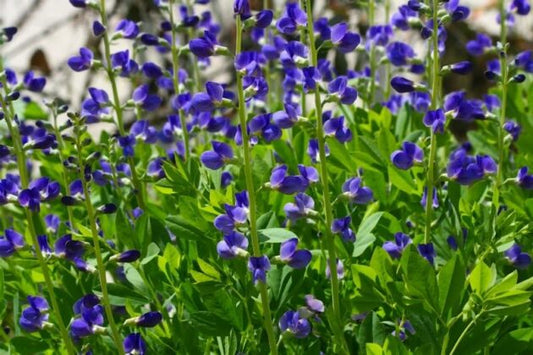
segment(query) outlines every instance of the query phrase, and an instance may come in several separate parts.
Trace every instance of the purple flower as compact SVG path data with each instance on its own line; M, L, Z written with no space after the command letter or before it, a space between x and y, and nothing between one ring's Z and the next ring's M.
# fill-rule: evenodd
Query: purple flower
M347 242L355 242L356 236L352 229L350 228L351 220L351 216L347 216L339 219L334 219L331 226L331 232L335 234L340 234L343 240Z
M330 38L333 44L343 53L348 53L354 50L359 44L361 39L359 35L355 33L348 31L348 26L345 22L341 22L331 27L331 36Z
M280 251L280 257L281 261L287 264L291 267L295 269L301 269L306 267L309 263L311 261L312 255L310 251L304 249L300 250L296 250L298 243L298 238L292 238L285 241L281 244Z
M288 169L286 165L282 165L273 169L271 173L270 182L270 187L281 192L285 194L293 194L297 192L305 192L309 184L308 180L307 180L302 176L287 176Z
M311 330L311 326L308 320L300 316L299 311L286 311L282 316L279 321L279 325L281 332L287 332L291 334L296 338L305 338L310 334Z
M92 22L94 23L93 24L92 27L93 33L95 37L99 37L103 34L105 33L106 29L101 22L100 22L96 20Z
M83 271L91 271L92 269L86 262L82 257L85 251L84 243L72 239L72 234L66 234L57 240L54 245L55 253L58 257L64 258L73 262L77 268Z
M269 27L273 19L273 12L270 10L263 10L259 12L258 12L255 17L256 19L255 23L255 27L258 28L263 29Z
M459 0L451 0L447 2L446 2L444 6L445 8L450 14L453 22L464 20L468 17L470 13L470 9L468 7L462 6L459 5Z
M243 234L233 231L223 237L225 238L217 244L217 252L221 257L225 259L229 259L233 258L237 256L245 256L249 253L246 252L249 243L247 239Z
M314 313L322 313L326 310L325 309L323 302L312 295L310 294L309 294L305 296L305 300L308 311L309 310Z
M367 32L367 42L379 46L386 46L389 42L393 35L393 31L391 25L374 25L369 28Z
M250 257L248 263L248 268L252 273L254 284L260 281L262 282L266 282L266 272L270 269L271 265L268 257L264 256L257 257Z
M213 150L202 153L200 159L205 166L210 169L215 170L222 168L226 163L233 159L233 153L232 148L228 145L224 143L216 141L211 142Z
M99 298L92 294L88 294L79 299L74 305L73 309L75 314L79 316L79 317L73 320L70 325L70 332L73 338L77 339L89 336L97 332L105 331L105 329L101 327L104 321L103 310L104 312L103 306L99 305Z
M233 179L233 177L231 173L227 171L223 171L221 175L221 179L220 184L222 188L224 188L230 185Z
M42 177L31 182L27 189L23 190L19 193L18 200L21 206L26 207L33 211L40 211L40 203L43 201L47 201L53 199L59 195L60 189L59 183L52 181L46 177Z
M496 172L497 168L493 159L488 156L468 156L464 149L459 149L450 155L450 157L447 169L447 173L449 178L454 180L463 185L469 185L478 180L484 177L485 174L490 174Z
M24 75L23 82L24 84L29 91L36 92L41 92L43 89L46 83L46 78L42 77L35 77L33 71L29 71Z
M451 65L450 66L450 70L454 73L462 75L465 75L472 71L472 63L468 61L460 61L462 62L455 63Z
M162 103L162 99L157 95L153 94L149 94L149 89L148 85L144 84L138 87L133 91L132 98L135 104L141 107L147 111L153 111L157 109Z
M234 13L235 14L240 16L243 21L252 16L251 15L250 6L248 0L235 0L233 9Z
M434 209L439 207L438 195L437 194L437 190L434 186L433 190L432 201L432 206ZM427 207L426 206L427 200L427 187L425 187L423 193L420 203L423 208Z
M478 119L482 119L486 116L483 110L483 102L480 100L472 100L466 99L466 93L463 91L457 91L449 94L445 96L444 101L444 110L447 112L451 111L455 119L461 120L469 122Z
M529 73L533 73L533 52L530 50L519 53L516 57L514 63L518 68L520 68Z
M332 136L336 138L339 142L344 143L350 141L352 138L352 133L350 129L345 125L345 120L343 116L335 118L328 118L324 123L324 132L326 136Z
M208 31L205 31L203 36L199 38L192 39L189 43L189 48L193 54L200 58L207 58L215 54L216 39L214 35Z
M403 142L401 150L394 151L391 155L391 161L398 169L406 170L412 167L416 163L422 163L424 156L422 149L415 144L411 142Z
M286 8L282 15L278 20L276 24L277 28L281 33L289 35L294 33L297 30L298 26L304 26L307 21L307 17L305 12L299 7L298 2L290 2L286 4Z
M410 29L409 18L413 18L418 16L418 13L410 8L406 5L403 5L398 8L398 12L394 13L391 18L391 24L395 27L401 30L405 31Z
M52 251L49 245L47 235L38 235L37 237L39 248L42 254L46 256L48 256L52 254Z
M451 249L455 251L458 247L457 242L455 238L455 237L450 235L447 239L447 242Z
M93 55L92 51L87 48L83 47L78 51L80 55L69 58L68 63L69 67L76 72L80 72L88 69L92 66Z
M15 34L17 33L17 28L15 27L4 27L6 28L2 28L0 32L1 35L5 36L6 40L6 42L10 42Z
M143 314L140 316L134 318L135 325L142 327L149 328L155 327L157 325L162 321L162 315L160 312L156 311L152 311Z
M392 78L390 83L391 85L397 92L402 93L406 93L415 91L415 89L414 82L406 78L398 76Z
M427 243L429 244L419 244L417 248L420 255L426 259L429 263L433 265L434 263L434 258L436 257L436 253L434 249L434 247L432 243Z
M446 120L446 117L444 112L442 109L438 109L434 111L427 111L427 112L424 117L423 122L426 127L431 127L434 133L444 133L444 128Z
M531 262L531 257L528 253L522 252L521 247L515 243L509 249L505 251L505 255L512 264L517 268L523 269L527 269Z
M522 167L518 172L518 174L516 180L519 186L525 189L529 190L533 189L533 175L528 174L528 167Z
M401 322L397 322L399 323L399 327L400 329L398 335L395 330L391 333L393 336L397 336L401 341L405 341L405 340L407 336L406 331L407 331L412 334L415 334L416 332L410 321L406 320L402 320Z
M214 227L226 234L231 234L236 226L246 223L248 216L248 202L247 191L242 192L237 194L236 195L237 204L234 206L225 204L224 209L225 207L226 214L220 215L215 218L214 223Z
M124 338L123 344L123 348L125 353L129 355L137 354L138 355L144 355L146 351L146 344L142 338L140 333L131 333Z
M6 229L4 232L4 236L0 236L0 257L6 257L10 256L17 250L21 248L25 245L24 239L22 235L12 229Z
M529 0L512 0L511 4L509 6L509 10L523 16L528 15L531 9L531 7L528 1Z
M123 38L132 39L136 38L139 33L139 28L137 24L133 21L131 21L126 19L122 19L118 24L115 29L116 32L120 34Z
M342 189L344 195L348 197L353 203L360 204L367 204L373 200L373 194L371 188L361 186L361 180L358 176L357 178L352 178L348 180L343 184Z
M341 260L337 259L336 262L336 271L338 279L343 279L344 277L344 266ZM325 273L327 278L329 279L331 277L331 273L329 263L329 258L327 261Z
M411 59L415 57L415 53L412 47L405 43L401 42L391 42L386 48L386 53L387 57L394 66L404 66L408 64Z
M474 56L479 56L483 54L488 47L489 49L492 45L492 41L490 37L484 34L477 34L476 39L470 41L466 44L466 48L469 53Z
M510 120L505 122L503 126L504 130L508 132L511 136L513 140L513 141L517 141L521 132L522 128L521 127L517 122Z
M309 196L303 193L299 193L294 196L295 203L288 203L284 206L284 210L288 219L295 221L301 218L304 218L313 213L315 213L314 209L314 200Z
M87 0L69 0L71 4L72 5L77 8L85 8L87 5Z
M339 76L328 84L328 92L336 97L342 104L349 105L353 104L357 98L357 93L356 89L352 88L353 87L348 86L348 80L346 76Z
M48 319L48 314L49 306L47 302L43 297L35 296L28 296L27 299L30 307L25 308L22 313L19 320L20 325L25 331L30 332L34 332L39 330L43 328L44 324Z
M118 262L126 263L133 262L139 259L141 255L140 251L139 250L131 249L133 250L128 250L116 255L112 256L111 260L112 259Z
M388 241L383 244L383 248L392 258L396 259L400 258L403 251L408 245L412 243L411 238L407 235L399 232L394 235L394 241Z

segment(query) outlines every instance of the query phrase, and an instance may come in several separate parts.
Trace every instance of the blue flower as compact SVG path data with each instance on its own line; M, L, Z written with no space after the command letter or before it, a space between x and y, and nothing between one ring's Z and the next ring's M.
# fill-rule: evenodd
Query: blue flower
M10 42L14 36L17 32L18 31L16 27L4 27L6 28L2 28L0 32L1 35L5 36L6 40L6 42Z
M0 236L0 257L7 257L12 255L17 250L21 248L25 245L24 239L22 235L12 229L6 229L4 232L4 236Z
M533 175L528 174L528 167L522 167L518 172L518 174L516 180L519 186L525 189L529 190L533 189Z
M328 84L328 92L339 100L342 104L349 105L353 104L357 98L357 93L356 89L352 88L353 87L348 86L348 80L346 76L339 76Z
M476 39L471 41L467 42L466 47L467 51L472 55L475 56L479 56L483 54L488 48L492 47L492 41L490 37L484 34L477 34Z
M110 259L118 262L125 263L133 262L139 259L141 255L140 251L139 250L131 249L133 250L128 250L116 255L112 256Z
M336 271L338 279L343 279L344 277L344 266L341 260L337 258L336 261ZM326 268L325 273L327 278L329 279L331 278L331 274L329 262L329 259L328 259L326 264Z
M522 128L521 127L517 122L510 120L509 120L505 122L503 126L504 130L508 132L511 136L513 140L513 141L517 141L521 132Z
M92 294L88 294L77 300L73 307L74 313L79 316L70 323L70 330L71 336L75 339L77 339L89 336L97 332L105 332L105 328L100 327L103 325L104 319L103 313L104 309L102 305L100 305L98 297Z
M348 197L353 203L360 204L367 204L373 200L373 194L371 188L361 186L361 180L358 176L357 178L352 178L348 180L343 184L342 189L344 195Z
M368 28L367 34L367 43L370 43L376 46L386 46L389 42L393 35L393 31L391 25L375 25Z
M480 100L472 100L466 99L466 93L463 91L457 91L449 94L445 96L444 101L444 109L446 112L450 111L455 119L461 120L469 122L478 119L482 119L486 116L483 110L483 102Z
M361 39L359 35L355 33L348 31L348 26L345 22L341 22L331 27L331 40L334 45L338 48L340 52L344 53L348 53L354 50L359 44Z
M128 20L126 19L122 19L117 25L115 29L115 30L121 37L129 39L133 39L136 38L139 33L139 28L137 24L133 21Z
M58 257L64 258L73 262L77 268L83 271L92 271L92 267L90 267L82 257L85 251L84 243L72 239L72 234L66 234L57 240L54 247L55 253Z
M434 247L432 243L427 243L429 244L419 244L417 247L419 254L426 259L429 263L433 265L434 263L434 258L436 257L436 253L434 249Z
M453 22L464 20L468 17L470 13L470 9L468 7L462 6L459 5L459 0L450 0L444 4L445 9L450 13Z
M527 269L531 262L531 257L528 253L522 252L521 247L515 243L509 249L505 251L505 255L512 264L517 268L523 269Z
M415 53L412 47L405 43L401 42L391 42L386 48L386 54L391 63L396 66L404 66L408 64L411 59L415 57Z
M294 33L297 30L298 26L304 26L307 21L307 17L305 12L299 7L298 2L290 2L286 4L286 8L282 15L278 20L276 24L277 28L281 33L289 35Z
M288 169L286 165L282 165L273 169L271 173L270 182L270 187L281 192L285 194L293 194L297 192L305 192L309 184L309 182L302 176L287 176Z
M394 241L388 241L383 244L383 248L392 258L396 259L400 258L403 251L408 245L412 243L411 237L403 233L399 232L394 235Z
M68 63L69 67L74 71L79 72L87 70L91 67L93 58L93 52L87 48L83 47L78 51L80 55L69 58Z
M531 9L531 7L528 1L529 0L512 0L511 4L509 4L509 10L523 16L528 15Z
M497 169L495 162L490 156L468 156L464 149L459 149L450 155L449 163L447 169L447 173L449 178L454 180L463 185L469 185L478 180L484 177L485 174L495 173Z
M286 311L282 316L279 321L279 325L281 332L287 332L291 334L296 338L305 338L310 334L311 330L311 326L308 320L300 316L299 311Z
M111 54L111 65L113 69L120 69L120 77L127 77L138 72L140 66L134 60L130 58L129 54L129 50L124 50ZM146 70L145 73L146 76Z
M146 328L150 328L154 327L159 324L162 320L162 315L160 312L156 311L152 311L143 314L140 316L136 317L132 319L135 325Z
M106 29L101 22L100 22L96 20L92 22L94 23L93 24L92 27L93 33L95 37L99 37L103 34L105 33Z
M472 63L469 61L460 61L462 62L455 63L451 65L450 66L450 70L454 73L462 75L465 75L472 71Z
M437 190L435 186L433 189L432 202L432 206L434 209L439 207L439 203L438 199ZM421 206L424 208L426 207L427 199L427 187L425 187L423 193L422 197L420 201Z
M204 152L200 157L200 159L205 166L210 169L215 170L222 168L226 163L233 159L233 152L232 148L228 145L224 143L216 141L211 142L213 150Z
M124 338L123 344L123 348L125 353L129 355L134 355L132 354L140 355L144 355L146 351L146 344L142 338L140 333L131 333Z
M248 263L248 269L252 272L253 280L256 285L258 281L266 282L266 272L271 269L271 265L269 259L265 256L260 256L258 257L250 257Z
M258 12L255 17L256 19L255 23L255 27L263 29L269 27L273 19L273 12L270 10L263 10L259 12Z
M46 78L42 77L35 77L34 73L33 71L29 71L24 75L23 82L24 84L29 91L36 92L41 92L43 89L46 83Z
M50 200L55 198L59 195L60 191L60 186L58 182L52 181L48 177L43 177L33 181L29 184L28 188L23 190L19 192L18 200L21 206L26 207L33 211L39 211L41 202Z
M402 145L402 149L393 152L390 158L392 163L399 169L406 170L412 167L416 163L422 163L424 156L422 149L415 144L411 142L404 142Z
M352 140L352 133L350 129L345 125L345 121L344 116L342 116L335 118L330 118L330 115L323 114L323 118L327 119L323 122L324 128L324 132L326 136L332 136L336 138L339 142L344 143Z
M43 297L35 296L28 296L27 299L30 307L25 308L22 313L19 320L20 325L25 331L29 332L33 332L41 330L48 319L48 314L49 306L47 302Z
M423 122L426 127L431 127L433 132L436 133L444 133L444 128L446 120L446 117L444 112L442 109L438 109L434 111L427 111L423 119Z
M199 38L193 39L189 42L189 48L193 54L200 58L207 58L215 54L216 39L214 35L208 31L205 31L203 36Z
M44 219L46 226L46 230L50 233L56 233L58 229L60 224L60 217L54 214L47 214Z
M392 78L390 83L391 85L397 92L402 93L412 92L416 89L415 88L414 82L406 78L398 76Z
M238 256L244 256L248 255L247 249L249 244L248 239L242 234L238 232L233 231L228 234L224 235L223 240L217 243L217 252L222 258L226 259L230 259L234 258Z
M287 264L291 267L295 269L301 269L306 267L309 263L311 261L312 255L310 251L304 249L296 250L298 243L298 238L292 238L285 241L281 244L280 251L280 257L281 261Z
M299 219L304 218L311 214L316 213L313 209L314 207L314 200L309 196L303 193L297 193L294 198L295 203L288 203L284 206L284 210L287 217L289 219L292 221L295 221Z
M226 234L231 234L235 228L235 227L243 224L247 222L249 211L248 209L249 205L247 191L243 191L240 193L236 194L236 205L232 205L226 204L224 206L226 213L222 215L217 216L214 221L214 227Z
M251 15L250 6L248 0L235 0L234 3L233 9L234 13L235 14L240 16L243 21L252 16Z
M410 18L414 18L418 16L418 13L410 8L406 5L403 5L398 8L398 12L394 13L391 17L391 24L395 27L401 30L405 31L410 29L410 24L409 22Z
M336 234L340 234L343 240L347 242L355 242L356 236L352 229L350 228L351 222L351 216L347 216L339 219L334 219L331 226L331 232Z

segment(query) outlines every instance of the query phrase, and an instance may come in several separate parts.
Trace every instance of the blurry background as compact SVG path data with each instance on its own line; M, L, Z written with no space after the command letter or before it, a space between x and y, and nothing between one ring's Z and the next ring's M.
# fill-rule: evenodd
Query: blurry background
M91 35L91 23L97 17L94 11L77 9L71 6L68 0L0 0L0 26L17 26L19 30L14 40L1 48L1 53L8 65L21 74L32 68L49 77L44 95L54 93L70 100L72 105L77 108L88 86L99 86L105 88L107 84L104 79L90 72L75 73L68 68L66 62L69 57L76 54L82 45L97 51L100 46L99 40ZM472 12L468 20L449 27L445 64L464 59L473 59L477 69L470 75L458 79L455 75L452 82L444 82L446 92L462 87L471 91L474 96L485 92L487 84L483 77L484 63L476 62L480 59L469 58L464 48L466 42L474 37L476 31L481 31L497 37L499 29L495 19L497 14L497 0L462 0L460 3L471 7ZM151 0L107 0L108 12L111 18L110 24L112 29L122 17L144 22L143 31L157 33L160 15ZM315 17L327 16L336 20L346 20L362 34L366 30L367 24L365 9L357 9L358 0L315 0ZM233 35L232 0L212 0L209 6L214 16L222 25L221 42L231 46ZM512 43L512 48L518 51L533 47L533 13L526 17L516 16L517 23L510 33L509 38ZM218 57L213 65L205 70L201 75L215 80L230 81L225 68L228 64ZM419 35L412 31L398 34L412 43L419 41ZM383 5L377 5L376 21L382 23L384 19ZM398 6L406 3L406 0L391 0L391 13L395 12ZM270 3L278 10L282 9L285 1L271 0ZM264 0L252 1L254 9L260 9ZM197 14L207 10L205 6L195 5ZM129 95L130 91L126 88L121 93ZM122 45L129 45L129 41L121 41ZM116 46L113 51L122 49ZM130 85L126 81L121 85Z

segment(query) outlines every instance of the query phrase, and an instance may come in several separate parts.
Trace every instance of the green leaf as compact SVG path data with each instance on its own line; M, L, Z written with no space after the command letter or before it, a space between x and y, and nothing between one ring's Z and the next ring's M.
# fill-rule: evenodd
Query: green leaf
M377 238L371 233L374 229L383 215L383 212L377 212L365 218L360 225L356 234L356 238L352 255L353 257L357 257L364 253L366 249L372 245Z
M187 219L179 215L171 216L165 219L166 225L173 234L178 238L182 238L194 240L200 240L206 237L205 233L194 225Z
M469 283L471 287L474 292L480 295L487 290L493 285L496 278L496 273L495 269L487 266L484 262L479 262L476 266L472 271L469 278Z
M192 323L196 330L206 335L213 336L223 336L229 334L231 327L229 322L223 319L211 312L207 311L199 311L191 314L190 317Z
M409 194L417 194L418 192L415 181L412 176L410 172L411 171L401 170L393 166L388 165L388 172L390 181L396 188Z
M438 275L439 297L439 307L443 315L446 316L449 310L455 308L458 304L462 295L466 278L466 268L461 258L456 254L444 265Z
M23 117L26 119L43 120L47 120L48 118L48 113L41 108L36 102L32 101L24 106Z
M148 246L146 256L142 259L141 264L142 265L148 264L150 261L157 257L160 251L159 247L154 243L150 243Z
M268 228L266 229L262 229L258 231L260 240L261 242L270 243L281 243L289 239L293 238L297 238L296 234L289 230L281 228Z
M29 354L27 355L40 353L49 349L48 343L43 340L32 337L22 336L17 336L12 338L10 342L18 352L22 355Z
M404 277L407 291L412 295L421 297L434 307L438 305L438 290L435 272L431 264L419 254L413 245L410 245L403 253L401 260L401 265L404 273Z
M533 327L528 327L530 328L517 329L510 332L506 334L498 341L494 347L491 352L494 354L518 354L526 350L533 350Z

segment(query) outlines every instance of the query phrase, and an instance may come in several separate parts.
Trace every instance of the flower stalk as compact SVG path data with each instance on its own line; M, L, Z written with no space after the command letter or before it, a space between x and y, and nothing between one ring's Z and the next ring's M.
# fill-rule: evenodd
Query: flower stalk
M257 234L256 215L257 210L253 177L251 150L247 128L247 123L243 84L243 72L237 71L236 76L238 99L238 113L243 144L244 167L246 186L249 193L249 202L250 232L253 251L253 255L257 257L261 256L258 233ZM270 350L273 355L278 353L269 303L268 291L264 282L259 281L258 284L260 292L263 311L264 325L268 338ZM236 46L235 55L240 55L242 44L242 37L243 27L240 15L236 14Z
M38 241L35 223L38 216L31 212L28 208L24 208L26 218L31 238L33 248L36 254L44 279L58 327L66 349L67 353L74 355L76 352L62 317L56 295L54 290L53 283L47 263L41 251ZM29 174L26 167L26 160L24 151L22 146L22 142L18 128L14 124L15 112L12 104L7 102L1 94L0 101L4 115L5 120L12 139L13 145L17 159L17 165L20 177L21 185L23 189L27 188L29 184ZM4 77L1 81L5 93L5 97L9 96L10 90ZM0 72L4 71L3 61L0 57Z
M439 22L438 20L439 0L432 0L432 9L433 31L431 39L432 45L432 68L431 72L432 76L431 80L432 88L431 106L434 111L440 106L440 57L438 45L438 28ZM427 196L425 208L425 216L424 243L428 244L431 240L430 234L432 219L432 205L435 182L435 172L437 169L436 155L437 147L437 138L433 129L431 129L430 140L430 151L427 172Z
M113 340L117 348L117 353L123 355L124 353L118 329L115 323L107 289L106 268L104 263L100 246L100 236L99 238L96 222L96 216L94 208L92 204L89 189L89 185L85 179L83 166L82 145L80 139L80 135L76 133L76 149L78 153L78 160L81 165L79 172L79 177L82 183L86 209L90 225L91 233L96 260L100 284L102 291L102 301L111 331ZM74 128L78 129L79 127Z
M334 319L338 326L333 327L334 330L342 329L341 324L339 296L339 283L336 264L337 258L334 237L331 232L330 227L333 221L332 205L330 197L329 186L328 170L326 158L325 139L322 121L322 108L321 97L318 84L314 91L315 110L316 120L316 134L318 142L319 150L320 179L323 191L323 201L325 216L325 239L328 251L328 261L331 277L332 307ZM314 35L314 29L311 5L310 0L305 0L307 19L307 28L312 66L318 68L318 58ZM340 344L342 350L346 353L347 347L343 334L335 330L335 335Z

